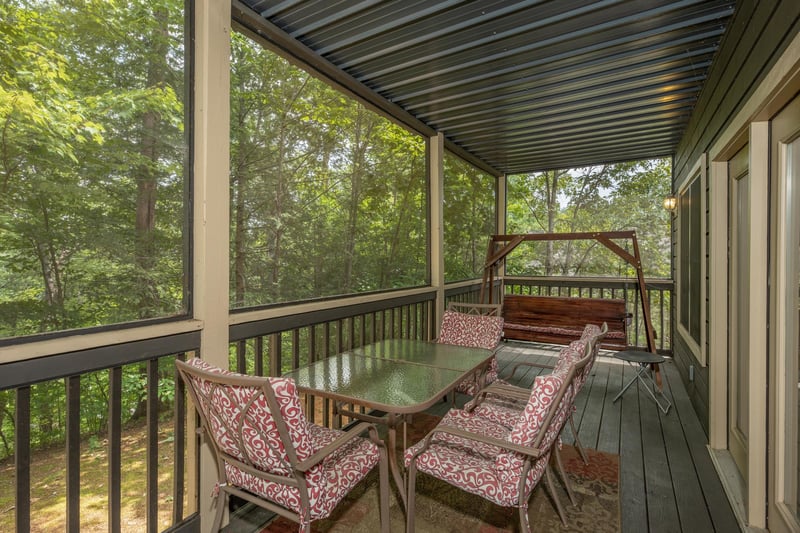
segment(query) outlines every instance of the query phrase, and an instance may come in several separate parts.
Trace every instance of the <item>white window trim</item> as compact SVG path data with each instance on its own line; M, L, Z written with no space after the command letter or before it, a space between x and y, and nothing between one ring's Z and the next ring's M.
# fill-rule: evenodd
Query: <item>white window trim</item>
M695 340L682 324L680 315L681 305L680 270L681 266L680 213L676 214L675 223L676 244L675 285L675 310L676 324L675 331L683 340L689 348L698 362L703 367L707 366L707 330L706 326L707 300L707 233L706 224L707 214L706 210L707 194L707 154L703 153L683 180L678 186L676 195L679 199L696 180L700 178L700 203L701 207L700 226L700 248L702 256L701 261L700 284L700 343Z

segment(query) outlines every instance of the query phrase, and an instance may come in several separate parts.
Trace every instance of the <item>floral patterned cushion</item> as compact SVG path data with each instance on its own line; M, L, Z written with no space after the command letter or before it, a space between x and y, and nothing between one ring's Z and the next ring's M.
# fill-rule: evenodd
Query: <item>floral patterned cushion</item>
M364 438L355 438L322 461L321 465L321 475L318 483L307 483L310 506L308 519L311 521L327 517L341 500L366 476L379 461L378 446ZM281 484L268 481L241 470L235 466L226 463L225 467L229 482L294 511L302 516L301 501L298 489ZM313 424L307 424L313 448L320 449L335 440L342 432Z
M503 329L503 318L496 316L478 315L462 313L450 310L446 310L443 315L438 342L440 343L489 349L494 349L500 341Z
M438 341L439 343L490 349L496 348L502 336L504 321L502 317L495 316L468 314L450 310L446 310L443 315ZM456 390L462 393L472 395L477 392L478 384L478 375L461 383ZM497 359L493 357L484 378L484 384L488 384L497 379L498 371Z
M569 368L569 366L576 363L585 356L584 352L585 342L584 340L577 340L572 342L567 346L560 350L557 363L553 371L562 371Z
M581 336L580 340L590 340L595 337L601 333L601 328L594 324L587 324L584 329Z
M506 402L501 399L488 398L472 411L475 415L497 423L511 430L516 424L524 408L524 404L510 402Z
M212 383L198 379L194 387L217 408L202 406L210 425L210 430L222 450L230 455L263 471L284 475L291 474L292 470L273 417L267 405L267 400L257 387L237 387L229 386L213 388L213 396L208 397L212 390ZM309 458L314 452L295 384L290 378L267 378L273 390L299 461ZM187 362L190 366L210 372L228 375L239 375L212 365L198 358L193 358ZM240 448L236 438L237 426L241 423L245 437L244 446ZM225 413L222 418L216 413ZM244 411L242 406L250 406Z
M212 435L222 450L260 471L291 477L293 471L265 397L258 387L234 386L214 386L211 382L197 379L194 385L204 399L214 404L215 410L206 404L201 406L211 426ZM378 446L367 439L357 437L307 471L305 478L311 505L308 511L308 521L327 516L336 505L379 461ZM294 381L286 378L267 378L273 390L298 460L305 460L340 436L342 432L308 423L302 410ZM300 514L302 525L306 519L301 506L299 489L263 479L226 462L224 466L228 482L250 491ZM190 366L214 373L229 375L238 375L195 358L187 362ZM241 422L244 439L239 444L237 429Z
M510 442L525 446L530 446L534 444L541 430L549 409L566 378L569 368L555 370L549 375L535 377L534 383L528 403L511 431L509 438ZM562 400L562 404L572 399L566 393ZM545 442L541 445L545 448Z
M428 449L416 458L416 469L445 481L470 493L475 494L501 506L519 506L526 507L530 493L541 478L547 464L549 453L536 460L529 471L525 486L525 494L519 495L520 467L514 473L507 469L498 468L498 456L509 454L500 447L451 435L439 433L434 436ZM466 411L451 409L439 424L456 427L481 435L506 440L509 433L508 429ZM423 442L419 442L405 451L405 463L407 467L415 454L422 446ZM522 465L522 456L514 453L519 459L517 464Z

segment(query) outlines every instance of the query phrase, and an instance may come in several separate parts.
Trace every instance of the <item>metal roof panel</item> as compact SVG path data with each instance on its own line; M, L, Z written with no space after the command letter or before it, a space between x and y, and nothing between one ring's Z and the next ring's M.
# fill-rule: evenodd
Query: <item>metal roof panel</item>
M284 0L234 0L338 71L414 117L427 128L439 131L451 142L502 172L523 172L583 164L646 158L673 153L688 121L734 7L734 0L495 0L473 1L451 0Z

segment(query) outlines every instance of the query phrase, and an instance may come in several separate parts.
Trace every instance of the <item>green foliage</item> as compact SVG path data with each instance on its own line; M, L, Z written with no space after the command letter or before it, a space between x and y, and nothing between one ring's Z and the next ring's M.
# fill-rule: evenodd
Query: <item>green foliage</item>
M443 201L445 281L449 282L475 278L482 276L488 241L488 237L496 232L496 179L447 151L444 158L444 196Z
M665 279L670 276L670 217L662 206L664 196L669 194L671 179L670 160L660 159L575 169L550 171L527 175L508 176L507 233L619 231L635 229L645 276ZM594 241L564 241L555 243L525 243L508 258L507 273L517 275L633 276L634 272L627 263Z
M143 0L121 3L96 0L78 3L53 1L31 3L11 1L0 6L0 196L0 337L5 337L115 323L185 312L183 287L184 165L186 142L184 132L183 3L176 0L156 3Z
M348 294L425 284L427 274L427 246L425 140L388 121L236 32L232 36L231 105L231 305L235 308Z

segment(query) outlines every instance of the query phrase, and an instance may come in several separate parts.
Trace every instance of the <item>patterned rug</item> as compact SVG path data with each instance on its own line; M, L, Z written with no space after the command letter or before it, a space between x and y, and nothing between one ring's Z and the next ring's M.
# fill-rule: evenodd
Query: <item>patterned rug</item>
M573 507L556 474L556 489L566 512L568 527L563 526L549 496L541 485L535 490L529 506L529 516L532 532L620 532L619 475L619 456L588 449L589 464L585 466L576 448L564 444L562 451L562 459L578 503ZM518 510L510 508L502 508L432 477L420 473L416 486L416 531L420 533L463 532L493 533L519 531ZM372 533L379 530L377 473L373 472L340 503L329 519L312 522L312 531L329 533ZM408 430L408 443L418 442L438 422L440 418L425 414L417 414ZM280 516L265 528L262 533L292 533L297 531L297 524ZM404 531L405 519L395 493L391 499L391 523L393 531Z

